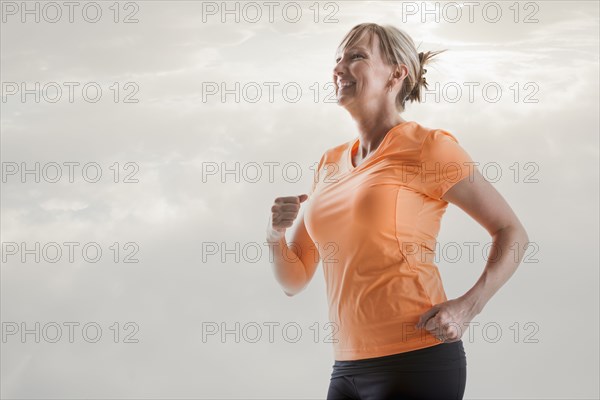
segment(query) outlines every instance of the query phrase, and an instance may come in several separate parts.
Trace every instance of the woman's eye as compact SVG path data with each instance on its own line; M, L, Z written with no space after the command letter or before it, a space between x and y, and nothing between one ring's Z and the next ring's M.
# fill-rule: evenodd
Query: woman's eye
M364 56L360 54L353 54L351 58L353 59L357 57L365 58L364 57ZM334 61L337 63L339 63L341 59L342 58L338 58Z

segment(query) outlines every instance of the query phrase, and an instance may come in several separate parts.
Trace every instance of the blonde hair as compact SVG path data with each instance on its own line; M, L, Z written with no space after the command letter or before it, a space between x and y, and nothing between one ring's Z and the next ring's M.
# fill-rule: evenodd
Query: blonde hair
M356 44L363 36L366 32L369 38L369 44L371 47L374 34L378 36L380 44L380 50L385 61L390 65L398 65L403 64L408 67L408 76L403 82L402 86L395 100L396 108L400 111L404 110L406 101L416 102L421 102L421 92L422 88L428 89L428 85L424 76L427 71L423 66L427 65L434 56L447 50L422 52L418 52L413 40L407 33L402 30L390 25L379 25L375 23L362 23L353 27L345 36L338 47L337 51L343 50Z

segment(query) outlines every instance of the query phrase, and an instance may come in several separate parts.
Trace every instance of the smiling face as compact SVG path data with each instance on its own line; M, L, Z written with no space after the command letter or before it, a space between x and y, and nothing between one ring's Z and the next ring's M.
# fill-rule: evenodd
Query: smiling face
M389 102L393 103L404 77L400 74L396 74L396 80L393 74L396 69L385 61L380 49L379 36L366 33L357 42L344 49L340 49L336 55L336 63L333 73L333 77L337 100L338 104L348 109L357 107L368 108L384 106L389 106ZM394 86L390 94L389 90L390 85Z

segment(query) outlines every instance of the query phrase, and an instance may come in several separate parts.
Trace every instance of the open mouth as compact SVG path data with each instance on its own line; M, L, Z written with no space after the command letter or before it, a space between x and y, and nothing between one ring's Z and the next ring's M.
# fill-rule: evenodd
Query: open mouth
M338 87L340 91L350 88L354 87L355 86L355 82L353 82L347 81L349 82L343 82L338 84Z

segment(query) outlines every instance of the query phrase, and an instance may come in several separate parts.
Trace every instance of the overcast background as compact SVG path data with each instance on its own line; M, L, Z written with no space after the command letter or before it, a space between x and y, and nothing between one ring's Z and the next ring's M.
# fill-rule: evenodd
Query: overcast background
M261 1L254 7L226 3L235 13L222 15L222 3L175 1L96 2L102 14L96 23L94 4L78 3L69 23L69 8L38 5L39 15L23 13L22 2L2 2L1 38L2 267L1 272L1 397L6 398L118 398L325 399L333 358L322 266L306 290L292 298L285 296L273 277L264 240L268 216L274 197L308 192L314 168L324 150L357 137L351 116L332 101L330 83L335 48L346 32L359 22L390 23L409 32L421 51L447 49L426 72L431 91L422 104L410 104L403 118L452 132L521 218L533 244L517 272L477 316L475 329L462 335L469 365L465 398L599 398L598 204L599 138L599 7L596 1L477 2L470 21L468 9L421 2L277 2L270 21L269 8ZM456 207L450 204L442 224L439 265L448 298L459 297L474 284L485 265L487 232ZM77 242L71 261L65 242ZM100 100L93 102L94 84L102 89ZM21 175L23 168L34 170L39 162L39 174ZM474 256L469 258L467 241L476 243ZM95 245L103 251L99 261L93 262ZM73 101L69 102L68 82L74 82ZM69 181L69 164L74 166L73 182ZM75 324L70 342L68 323ZM476 87L469 99L469 81ZM87 101L81 89L89 85ZM88 244L87 261L81 251ZM59 165L62 176L54 180Z

